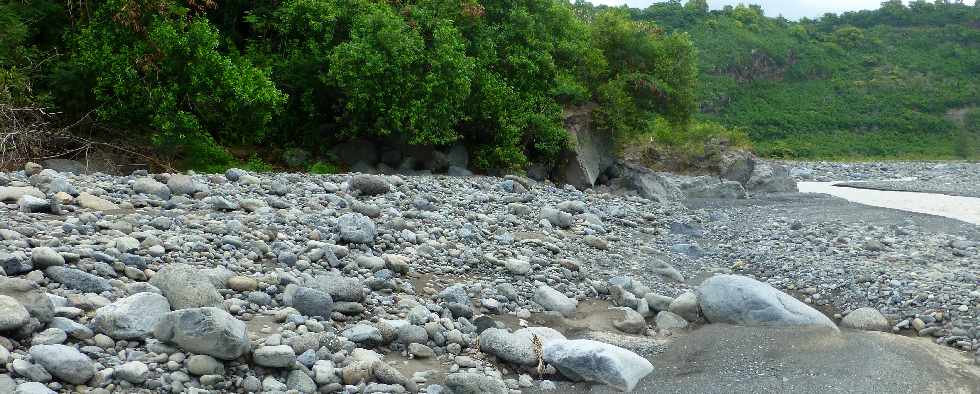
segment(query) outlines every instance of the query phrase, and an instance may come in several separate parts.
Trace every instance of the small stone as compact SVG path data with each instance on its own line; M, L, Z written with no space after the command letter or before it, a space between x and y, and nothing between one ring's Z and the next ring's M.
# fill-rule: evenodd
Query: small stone
M886 332L890 330L891 326L888 321L876 308L864 307L855 310L847 314L841 321L841 327L870 331L882 331Z
M278 368L283 368L292 367L296 361L296 355L292 347L285 345L280 345L276 346L264 346L257 349L253 352L253 359L256 364L267 367Z

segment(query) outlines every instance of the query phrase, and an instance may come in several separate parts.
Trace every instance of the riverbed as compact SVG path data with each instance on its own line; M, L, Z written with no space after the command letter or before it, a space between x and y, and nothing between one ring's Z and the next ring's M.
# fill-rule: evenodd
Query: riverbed
M877 190L849 187L835 186L838 182L798 182L799 192L808 193L821 193L843 198L849 201L866 205L940 216L980 225L980 198L944 195L945 194Z

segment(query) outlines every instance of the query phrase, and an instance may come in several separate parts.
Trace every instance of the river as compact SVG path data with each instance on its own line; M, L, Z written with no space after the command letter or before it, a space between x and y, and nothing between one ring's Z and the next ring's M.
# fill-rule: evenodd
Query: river
M798 182L800 192L809 193L821 193L843 198L850 201L866 205L940 216L951 218L978 225L980 225L980 198L952 196L942 194L892 191L885 191L834 186L837 182Z

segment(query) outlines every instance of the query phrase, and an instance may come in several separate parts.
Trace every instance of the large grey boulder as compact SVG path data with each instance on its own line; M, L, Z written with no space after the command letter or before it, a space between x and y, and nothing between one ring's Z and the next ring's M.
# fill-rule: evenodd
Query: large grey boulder
M9 202L18 201L23 196L27 195L42 199L45 198L45 194L35 187L21 187L10 186L6 187L0 187L0 202Z
M33 360L44 368L47 372L61 380L73 384L83 384L89 381L94 375L96 371L94 363L89 357L83 354L73 347L59 344L53 344L49 345L36 345L31 347L29 352Z
M576 314L577 300L568 297L548 285L544 285L537 288L533 295L532 300L540 305L547 311L556 311L567 317L572 317Z
M887 318L883 315L877 309L869 307L864 307L855 310L847 314L842 320L840 324L842 327L860 330L875 331L889 331L891 327Z
M564 341L554 341L544 344L544 360L557 368L562 375L574 381L588 381L599 382L627 392L632 391L640 380L653 371L653 366L648 360L628 350L612 345L589 340L568 340Z
M247 335L245 323L237 319L224 310L211 307L183 309L168 313L157 325L154 330L154 336L162 341L172 343L189 352L208 355L219 359L228 360L236 359L250 350L250 343Z
M647 199L660 202L673 201L678 201L683 199L683 193L677 186L666 177L648 168L632 164L624 164L624 175L630 187L637 191L641 196Z
M341 216L337 222L341 240L349 243L366 244L373 244L377 235L376 227L373 221L368 217L358 213L348 213Z
M36 318L43 323L47 323L51 321L54 316L54 306L51 300L35 282L17 278L0 277L0 295L5 295L14 298L26 308L30 315Z
M379 176L362 174L353 177L350 182L350 189L358 191L362 195L378 195L386 193L390 191L390 186L385 178Z
M702 313L709 322L751 326L809 326L830 328L837 331L836 325L827 317L818 311L791 296L780 291L767 284L747 277L734 275L717 275L704 281L697 290L698 299Z
M551 341L567 339L559 331L546 327L527 327L512 333L502 329L494 328L488 328L481 333L479 337L480 350L493 355L507 362L527 366L538 365L538 356L533 349L533 339L536 335L543 344Z
M330 271L324 274L315 276L312 281L308 280L306 284L308 287L319 290L330 295L334 301L360 302L364 300L364 287L358 279L345 277L336 271Z
M141 292L118 300L97 310L91 325L94 330L116 339L143 339L152 334L155 327L170 310L170 304L164 296L154 293Z
M103 211L120 209L118 205L102 198L82 191L74 201L82 208Z
M12 253L6 253L0 252L0 269L7 275L12 276L26 273L32 271L34 267L32 259L27 257L25 253L21 251L16 251ZM4 237L0 236L0 240Z
M41 269L53 266L65 266L65 259L55 249L48 247L36 247L31 252L31 259L34 266Z
M193 195L199 192L208 192L209 189L207 185L194 181L193 178L187 175L179 174L171 175L167 182L167 186L173 195Z
M4 295L0 295L0 332L14 330L19 328L28 322L30 318L30 314L22 304L12 297Z
M583 190L594 187L599 176L615 163L615 145L612 135L594 130L592 119L593 106L582 106L584 107L566 109L564 116L565 128L573 142L570 148L564 152L557 170L557 177L559 182L569 184Z
M109 280L77 269L58 266L51 266L44 270L45 275L54 281L60 283L66 288L88 293L95 293L110 292L114 289Z
M305 316L316 317L329 318L333 309L333 300L331 295L321 290L305 287L289 285L286 290L284 300L287 306L291 306Z
M144 177L136 180L133 185L134 192L138 194L143 194L152 195L164 200L170 199L172 193L168 186L153 179L148 177Z
M766 193L791 192L799 192L796 182L789 173L785 166L767 162L757 161L754 167L751 177L745 185L746 189L753 192Z
M679 186L686 199L743 199L747 197L745 188L739 182L728 180L723 180L718 178L707 176L699 176L681 182Z
M207 307L220 307L224 299L217 291L214 285L203 272L185 264L168 264L151 278L150 284L158 288L168 300L172 309L177 310L186 308Z
M454 373L447 376L445 384L453 394L508 394L509 390L507 386L502 380L479 373L464 372L460 373Z
M72 185L68 181L64 176L56 171L49 169L45 169L39 173L31 176L28 180L31 185L36 187L48 195L54 194L62 192L72 195L78 195L77 189Z

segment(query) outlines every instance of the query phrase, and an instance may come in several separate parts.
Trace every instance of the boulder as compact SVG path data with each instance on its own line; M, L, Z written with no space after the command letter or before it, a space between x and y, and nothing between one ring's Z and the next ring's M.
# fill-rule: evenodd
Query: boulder
M35 187L21 187L10 186L6 187L0 187L0 202L12 202L17 201L22 197L26 195L41 199L45 198L45 194Z
M34 266L41 269L53 266L65 266L65 260L63 256L51 247L39 247L33 249L31 252L31 258Z
M346 242L358 244L373 244L377 235L375 223L368 217L358 213L348 213L341 216L337 222L339 231L340 239Z
M370 175L355 175L350 182L350 189L358 191L362 195L378 195L386 193L390 191L390 186L386 179L380 176Z
M284 300L287 305L292 307L305 316L314 317L329 318L333 310L333 300L331 295L323 291L307 287L302 287L291 285L287 288Z
M0 332L15 330L28 323L30 315L26 308L22 304L12 297L4 295L0 295Z
M77 269L58 266L51 266L44 270L45 275L55 282L61 283L64 287L88 293L95 293L110 292L114 289L109 280Z
M115 339L143 339L149 336L157 325L170 310L170 304L164 296L153 293L141 292L118 300L97 310L91 324L93 329Z
M119 209L118 205L102 198L90 194L82 191L75 200L78 205L83 208L102 211Z
M686 199L744 199L747 197L745 188L739 182L728 180L723 180L718 178L707 176L699 176L681 182L679 186Z
M364 300L363 286L357 279L344 277L339 273L335 271L331 271L325 274L315 276L312 281L307 281L307 287L319 290L330 295L335 302L339 301L360 302Z
M29 314L43 323L49 323L54 316L54 306L51 300L35 282L17 278L0 277L0 295L5 295L14 298L26 308Z
M33 270L34 266L31 258L28 258L24 252L20 251L16 251L12 253L4 253L0 252L0 271L4 272L7 275L12 276L27 273ZM4 238L1 235L0 238Z
M274 346L264 346L260 347L253 352L253 359L256 364L261 366L275 368L286 368L291 367L295 364L297 357L292 347L285 345L278 345Z
M871 331L888 331L892 328L887 319L877 309L869 307L864 307L855 310L847 314L841 321L840 326L853 329Z
M224 310L210 307L183 309L168 313L156 326L154 330L154 336L162 341L175 344L184 350L189 352L208 355L223 360L233 360L248 352L250 348L250 343L247 335L245 323L237 319Z
M833 322L823 314L791 296L780 291L767 284L747 277L734 275L717 275L704 281L697 290L701 310L708 322L752 326L807 326L837 329Z
M576 314L577 300L567 297L562 293L549 286L544 285L537 288L534 293L532 300L540 305L547 311L556 311L567 317L572 317Z
M192 196L199 192L208 192L209 189L207 185L194 181L192 177L182 174L176 174L169 177L166 185L172 194L179 195L188 195Z
M56 171L49 169L45 169L39 173L31 176L28 180L31 185L36 187L48 195L55 194L62 192L72 195L78 195L77 189L72 185L68 181L64 176Z
M533 337L537 336L542 343L565 339L564 335L553 329L546 327L528 327L512 333L502 329L494 328L488 328L480 334L480 350L493 355L500 359L510 363L528 366L538 365L538 357L533 348Z
M596 131L593 127L592 116L594 106L584 106L566 109L563 115L565 128L573 142L570 148L563 153L557 171L557 180L562 183L569 184L582 190L594 187L599 176L615 163L615 144L610 134Z
M589 340L566 340L549 342L544 345L544 360L557 368L562 375L574 381L586 381L599 382L627 392L632 391L642 378L653 372L653 366L648 360L628 350L612 345Z
M153 179L154 178L144 177L136 180L133 185L134 192L138 194L143 194L152 195L164 200L170 199L172 193L168 186Z
M666 177L648 168L632 164L625 164L624 169L624 175L630 187L637 191L641 196L647 199L659 202L674 201L678 201L683 199L683 192Z
M751 192L764 193L795 192L799 192L796 182L789 173L785 166L759 161L755 165L750 179L745 184L745 188Z
M44 368L47 372L61 380L73 384L83 384L87 382L94 376L96 371L94 362L87 356L83 354L73 347L59 344L53 344L49 345L36 345L31 347L29 352L33 360Z
M220 307L225 299L218 293L214 285L204 273L186 264L168 264L153 276L149 283L157 287L168 300L172 309L177 310L186 308L209 307Z
M507 386L502 380L479 373L461 372L463 373L454 373L447 376L445 384L453 394L508 394L509 390Z

